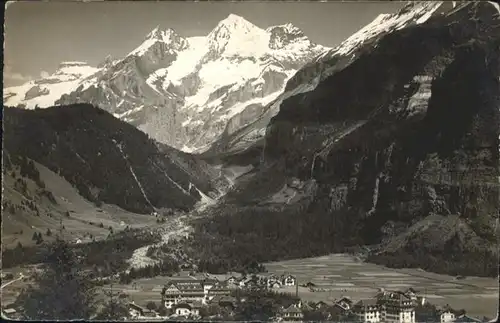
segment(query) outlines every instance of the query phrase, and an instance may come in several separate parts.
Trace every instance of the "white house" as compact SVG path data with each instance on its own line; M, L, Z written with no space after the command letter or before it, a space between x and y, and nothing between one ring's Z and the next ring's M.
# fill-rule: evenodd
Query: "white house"
M440 316L440 322L443 323L449 323L454 321L455 319L456 318L454 313L450 311L444 311Z
M283 285L288 286L295 286L297 282L296 278L295 277L291 275L287 275L283 280Z
M271 289L278 289L282 287L282 286L281 282L277 280L273 281L269 280L268 282L267 280L267 287Z
M199 314L199 310L201 306L198 306L194 304L182 303L180 303L174 306L174 313L179 316L185 316L183 317L192 316L198 316Z

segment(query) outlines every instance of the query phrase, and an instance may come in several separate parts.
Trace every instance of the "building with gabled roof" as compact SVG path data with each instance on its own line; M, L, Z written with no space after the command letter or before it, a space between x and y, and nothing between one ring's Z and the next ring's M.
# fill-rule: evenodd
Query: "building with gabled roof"
M340 299L336 300L334 300L334 306L336 306L340 308L344 311L348 311L352 308L353 304L353 302L350 297L346 296L342 296Z
M411 295L407 295L405 292L395 291L397 292L385 291L376 295L376 299L377 303L381 306L381 319L383 322L394 323L415 323L415 309L416 301Z
M281 314L284 320L302 320L304 316L303 311L295 304L293 304L289 306L289 307L282 310Z
M183 302L200 302L205 304L212 298L217 295L229 295L231 291L225 282L221 282L215 279L204 279L200 280L196 279L186 279L182 280L171 280L162 288L162 300L166 308L171 308L176 304Z
M377 299L363 299L354 304L352 308L356 316L363 322L375 323L380 322L382 317L381 312L381 306Z
M174 305L173 308L175 315L187 317L190 316L198 316L203 305L199 302L181 302L179 303Z

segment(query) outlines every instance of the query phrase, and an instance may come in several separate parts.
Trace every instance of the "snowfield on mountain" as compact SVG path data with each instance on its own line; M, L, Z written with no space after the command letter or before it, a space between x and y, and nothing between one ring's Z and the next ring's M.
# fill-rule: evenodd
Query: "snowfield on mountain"
M228 123L232 121L232 129L239 129L254 120L240 116L247 109L263 109L283 91L287 81L300 67L330 49L313 43L295 26L288 24L262 29L236 15L232 14L219 23L207 36L184 38L171 29L163 30L156 28L148 34L143 43L124 57L114 60L108 57L96 68L80 63L62 63L59 70L48 78L29 82L24 85L5 89L4 105L23 107L29 109L84 102L94 104L112 113L117 117L138 127L159 141L187 152L205 150L222 134Z

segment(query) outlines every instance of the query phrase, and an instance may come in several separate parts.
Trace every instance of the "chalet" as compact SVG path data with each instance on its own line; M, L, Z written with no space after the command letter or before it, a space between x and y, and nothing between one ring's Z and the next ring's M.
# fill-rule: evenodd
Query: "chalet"
M476 323L483 322L479 319L468 316L464 314L465 315L461 315L457 317L456 317L454 321L451 322L455 323Z
M195 302L190 303L186 302L182 302L177 304L173 307L173 308L175 315L180 316L188 317L189 316L198 316L199 314L200 308L203 306L199 303Z
M303 311L311 311L314 309L311 306L306 303L302 302L304 301L299 301L297 305L298 308Z
M304 316L304 315L301 309L296 305L292 305L287 308L283 309L281 314L282 314L283 319L288 320L302 320Z
M344 296L339 299L334 301L334 306L338 307L345 311L350 311L353 305L353 302L350 297Z
M132 318L134 318L145 315L146 309L136 304L134 303L136 302L130 302L128 305L128 307L129 313Z
M282 282L279 280L268 280L267 283L267 287L270 289L278 289L282 287Z
M353 311L360 321L365 322L373 323L377 322L381 322L381 307L376 299L367 299L359 301L352 307Z
M283 281L283 285L286 286L295 286L297 284L297 280L294 276L290 275L288 275L284 277Z
M450 310L445 310L447 311L442 312L440 316L440 322L443 323L450 323L454 321L456 317L454 313Z

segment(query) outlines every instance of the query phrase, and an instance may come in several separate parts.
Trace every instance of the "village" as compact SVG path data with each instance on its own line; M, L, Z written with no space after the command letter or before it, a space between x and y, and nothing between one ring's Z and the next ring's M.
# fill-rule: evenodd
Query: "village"
M457 311L448 306L440 307L433 306L426 298L413 288L409 288L403 291L396 290L392 291L381 290L370 298L356 300L348 296L343 296L333 300L325 300L304 302L299 298L299 281L292 274L277 274L242 276L231 275L223 280L205 273L203 278L189 274L187 278L168 280L161 290L161 304L157 306L151 306L151 301L146 304L137 304L131 301L128 305L130 316L135 320L214 320L231 320L241 305L248 301L248 293L264 293L287 294L291 296L289 304L285 306L278 306L270 320L279 322L298 321L326 320L331 321L408 323L438 321L442 323L481 322L487 321L465 315L465 311ZM300 285L313 291L315 287L313 283L308 282Z

